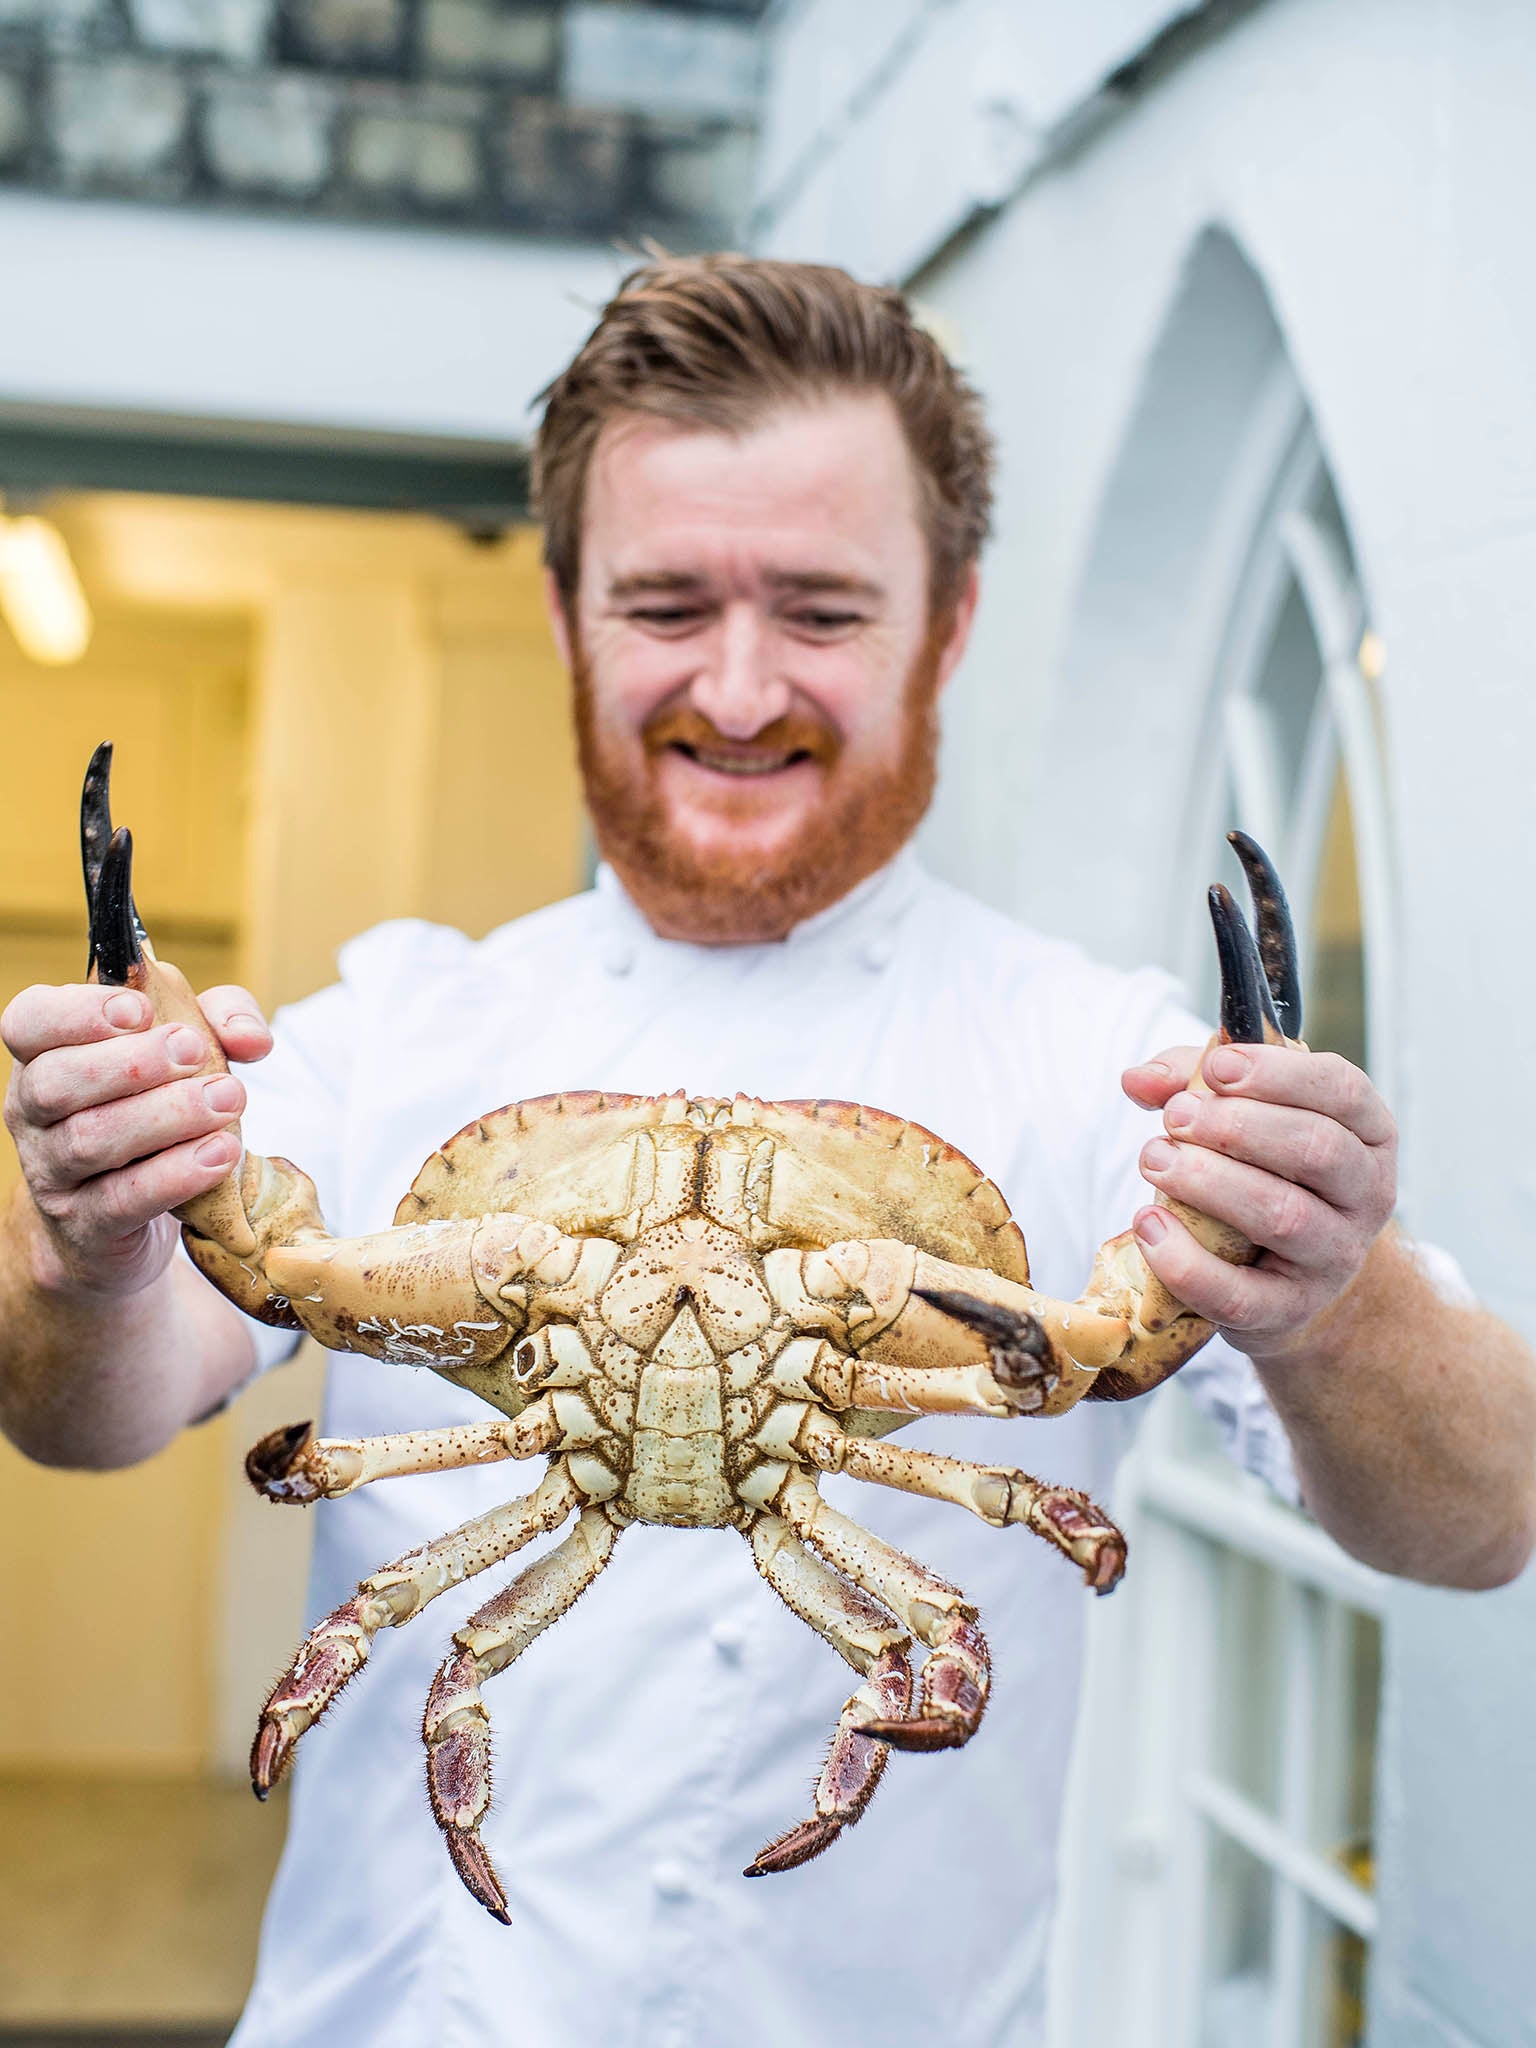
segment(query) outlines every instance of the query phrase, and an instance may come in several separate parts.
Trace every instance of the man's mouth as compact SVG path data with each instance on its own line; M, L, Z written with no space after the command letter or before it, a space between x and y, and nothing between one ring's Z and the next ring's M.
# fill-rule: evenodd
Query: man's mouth
M737 777L761 777L776 774L813 758L809 749L803 747L766 749L755 747L731 747L718 744L698 744L673 739L666 748L712 772Z

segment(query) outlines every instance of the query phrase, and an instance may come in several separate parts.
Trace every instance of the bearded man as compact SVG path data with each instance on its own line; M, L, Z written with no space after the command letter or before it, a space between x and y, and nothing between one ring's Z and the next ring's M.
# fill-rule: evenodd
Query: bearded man
M213 990L203 1008L250 1082L200 1080L198 1034L152 1023L142 996L92 987L28 990L2 1023L17 1064L6 1112L29 1182L2 1238L3 1419L20 1447L52 1463L109 1466L147 1456L294 1341L246 1322L174 1253L170 1211L229 1172L238 1112L253 1146L302 1160L338 1233L378 1229L432 1147L490 1105L565 1089L857 1099L916 1120L980 1160L1021 1216L1040 1285L1074 1296L1100 1241L1133 1223L1152 1271L1221 1332L1184 1374L1243 1459L1372 1565L1462 1587L1499 1584L1523 1567L1536 1531L1536 1381L1520 1341L1448 1292L1387 1224L1394 1202L1393 1120L1365 1076L1335 1057L1272 1046L1209 1054L1209 1095L1188 1091L1206 1033L1160 973L1113 973L926 877L908 843L933 787L937 699L966 647L988 519L991 451L978 400L896 296L827 269L721 257L654 263L629 278L548 398L537 463L554 628L573 675L583 771L604 866L594 891L500 929L482 943L416 923L380 926L343 949L340 982L278 1017L274 1044L248 994ZM419 1792L418 1714L444 1643L485 1589L445 1594L429 1620L380 1640L371 1672L306 1749L241 2048L422 2048L425 2043L797 2045L1039 2042L1055 1841L1075 1697L1084 1592L1058 1560L926 1500L860 1493L859 1516L966 1588L986 1619L1001 1677L982 1737L956 1759L908 1759L836 1855L758 1884L741 1867L803 1810L803 1776L845 1687L825 1647L770 1597L730 1532L646 1533L495 1694L501 1779L484 1837L507 1890L507 1927L494 1924L457 1881ZM367 1487L321 1511L312 1606L324 1613L374 1567L505 1498L504 1473L475 1468ZM340 1355L330 1371L325 1433L348 1436L468 1421L484 1410L445 1383ZM1083 1405L1048 1431L1049 1472L1105 1496L1135 1411ZM1246 1270L1217 1261L1146 1194L1145 1182L1239 1227L1264 1253ZM1018 1455L1006 1424L956 1416L916 1431L931 1447L987 1460Z

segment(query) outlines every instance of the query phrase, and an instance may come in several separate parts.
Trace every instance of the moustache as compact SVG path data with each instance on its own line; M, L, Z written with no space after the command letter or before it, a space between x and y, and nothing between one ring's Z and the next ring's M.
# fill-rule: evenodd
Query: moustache
M744 761L772 761L785 766L802 759L829 766L841 751L842 739L830 722L808 710L792 710L762 728L747 741L722 735L705 715L686 705L663 705L644 724L641 737L647 754L654 757L673 746L691 754Z

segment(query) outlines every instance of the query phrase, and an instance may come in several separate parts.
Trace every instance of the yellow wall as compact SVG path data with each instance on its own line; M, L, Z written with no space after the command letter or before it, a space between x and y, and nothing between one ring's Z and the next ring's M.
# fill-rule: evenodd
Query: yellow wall
M79 978L85 929L75 837L80 775L97 740L115 740L114 811L135 832L136 898L154 937L202 985L238 974L270 1005L329 980L336 944L378 917L414 913L482 932L577 885L582 857L581 814L561 676L541 613L535 536L524 531L487 548L432 520L98 494L61 499L51 510L68 537L98 620L91 652L69 670L35 669L0 629L0 1002L30 981ZM260 1518L238 1475L241 1449L265 1427L315 1409L317 1370L312 1361L251 1392L232 1411L131 1473L80 1475L38 1470L0 1442L0 1554L12 1560L0 1677L0 1768L178 1772L237 1766L262 1687L289 1651L299 1618L308 1526L301 1516ZM0 1187L15 1174L9 1143L0 1146Z

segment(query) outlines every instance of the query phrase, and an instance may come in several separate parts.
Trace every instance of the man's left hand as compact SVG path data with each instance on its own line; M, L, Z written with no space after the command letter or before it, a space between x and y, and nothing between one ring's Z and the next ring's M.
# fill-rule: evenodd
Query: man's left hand
M1192 1047L1172 1048L1122 1076L1127 1095L1145 1108L1162 1110L1166 1134L1143 1148L1140 1171L1157 1190L1234 1226L1262 1250L1258 1262L1245 1268L1229 1264L1199 1246L1176 1216L1156 1205L1138 1211L1133 1227L1148 1265L1178 1299L1222 1329L1240 1349L1254 1356L1278 1352L1348 1289L1395 1206L1397 1126L1366 1074L1339 1056L1279 1046L1221 1045L1204 1054ZM1188 1081L1201 1068L1212 1093L1190 1093Z

